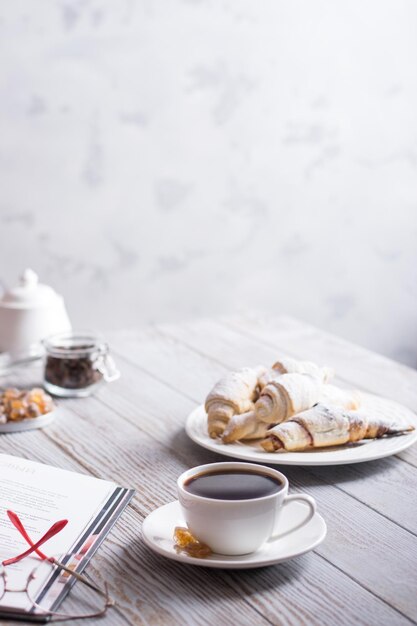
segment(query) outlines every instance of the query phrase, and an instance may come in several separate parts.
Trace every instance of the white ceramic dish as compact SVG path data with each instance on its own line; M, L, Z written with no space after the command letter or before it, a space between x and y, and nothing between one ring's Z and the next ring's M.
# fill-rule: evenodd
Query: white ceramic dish
M237 556L227 556L216 554L204 559L194 558L175 550L173 538L174 528L178 526L185 526L180 507L179 502L175 501L157 509L147 516L142 527L143 538L147 546L157 553L170 559L190 565L226 569L246 569L267 566L282 562L301 555L313 549L323 541L326 535L327 529L324 519L317 512L305 526L283 537L268 541L255 552L247 555ZM283 533L294 525L305 516L305 505L298 502L292 502L282 511L279 526Z
M186 424L186 432L192 440L203 447L229 457L255 462L282 465L313 466L332 465L356 463L374 460L396 454L403 451L417 441L417 416L413 411L397 403L371 394L363 393L364 404L369 410L381 415L389 415L411 423L415 426L416 430L406 434L373 440L366 440L353 444L302 452L283 452L271 453L265 452L257 442L224 444L220 441L210 438L207 431L207 417L204 406L200 406L189 415Z
M54 421L57 413L57 408L55 410L35 418L29 418L18 421L10 421L5 424L0 424L0 434L5 434L25 431L37 429L46 427Z

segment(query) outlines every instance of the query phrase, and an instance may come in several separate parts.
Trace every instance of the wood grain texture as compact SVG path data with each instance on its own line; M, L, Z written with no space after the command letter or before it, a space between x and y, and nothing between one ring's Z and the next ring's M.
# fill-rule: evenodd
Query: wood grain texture
M198 448L192 444L186 460L181 459L181 464L175 465L175 447L171 447L172 435L179 425L174 423L172 427L167 426L158 437L158 441L154 443L150 442L151 450L149 451L147 437L143 433L140 445L133 442L131 429L125 426L117 430L112 443L114 456L108 458L110 468L115 468L115 461L124 451L125 455L123 466L115 471L117 477L120 470L124 476L131 476L138 465L142 468L140 499L140 508L144 515L157 506L175 498L175 478L186 466L215 460L217 456L205 451L203 459ZM117 396L113 410L102 410L97 407L94 398L88 401L91 409L87 410L86 403L83 403L83 415L89 418L96 415L102 425L103 431L114 424L118 401ZM339 596L343 596L347 589L351 589L352 581L340 576L338 571L329 572L322 562L318 564L316 560L316 579L327 578L333 580L333 586L339 588ZM290 617L293 605L270 590L269 603L282 613L286 612ZM121 416L133 421L138 420L135 398L131 402L130 415L127 411L127 399ZM160 415L152 414L153 421L148 421L144 424L155 436L155 425L161 418L165 409L161 408ZM158 493L155 495L152 477L160 474L162 466L163 463L165 478L158 485ZM72 439L71 431L75 424L73 422L67 434L63 428L60 429L60 444L66 446L62 436L67 436L70 445ZM163 461L157 461L161 458L160 439L173 449L170 453L166 452ZM369 597L364 599L362 614L369 623L370 613L364 610L369 604ZM174 393L169 389L166 399L172 409L175 405ZM322 604L322 596L316 598L316 611L320 610L320 615L327 606ZM306 589L309 587L309 580L304 577L299 584ZM129 452L132 445L137 452L134 456ZM345 620L352 620L353 615L348 612ZM139 391L139 395L137 404L144 403ZM111 392L111 398L115 399L116 391L114 388ZM160 398L164 393L161 387L157 392ZM300 599L297 606L304 606L304 601ZM95 466L90 465L90 471L96 472ZM143 388L142 384L137 384L135 390ZM87 443L90 435L87 427L86 434ZM101 460L101 453L99 449L97 463ZM83 455L84 451L79 449L77 453ZM90 454L89 464L94 462ZM144 453L139 450L143 445ZM240 571L236 578L240 579ZM143 453L148 455L143 459ZM150 388L146 384L147 392ZM142 379L137 378L137 383ZM178 453L182 456L182 450Z
M256 315L230 320L222 320L223 324L243 335L252 337L266 346L280 345L282 350L289 350L296 356L304 353L306 358L330 362L343 379L347 382L365 390L396 400L417 412L417 371L385 357L350 343L333 335L324 332L292 318L268 315L267 317ZM417 446L415 445L397 456L417 467Z
M357 576L357 568L365 574L366 569L375 567L372 578L366 574L366 580L372 580L371 588L374 593L383 597L387 596L394 605L408 615L415 615L413 584L410 581L415 577L416 571L408 556L408 547L414 552L416 548L415 537L411 536L410 544L405 543L403 557L405 570L403 573L410 582L400 589L405 594L399 598L397 591L390 578L390 566L388 558L378 559L380 552L380 541L389 544L390 557L396 560L398 555L396 551L394 538L401 529L365 505L364 510L367 516L371 512L372 526L380 528L384 536L380 538L367 537L367 541L372 542L367 546L368 554L372 556L370 565L366 554L361 554L361 548L359 544L349 554L350 562L342 564L336 549L336 558L334 562L352 576ZM158 368L157 375L162 380L168 376L180 353L184 364L190 363L184 373L182 379L177 381L177 385L182 384L182 391L189 383L188 375L194 379L197 362L200 372L204 367L204 358L201 354L188 348L173 340L168 343L163 342L163 357ZM121 343L117 344L119 349L124 351L131 363L137 362L140 367L152 371L153 364L146 361L146 350L137 351L135 341L121 339ZM320 501L316 494L323 494L323 504L336 499L340 488L331 486L331 480L326 483L321 479L319 483L315 485L314 494ZM299 468L285 468L285 472L295 485L299 479L305 485L311 473ZM339 525L340 515L347 516L351 507L356 507L357 503L353 497L341 511L326 510L326 517L330 523L331 516L335 516L335 526ZM355 537L363 536L363 530L356 520L352 520L352 525L356 530ZM200 327L197 336L204 336L204 341L210 340ZM345 540L343 533L338 535L337 539L343 546ZM219 374L223 372L225 368L218 363ZM210 373L213 369L214 362L210 363ZM154 343L153 352L158 348ZM187 325L189 333L192 325ZM239 354L239 344L235 349ZM219 354L220 344L217 348ZM167 350L170 345L172 350ZM374 555L376 560L372 561Z
M135 499L94 558L90 568L94 577L101 582L108 580L112 595L117 598L118 608L130 624L165 623L179 625L232 622L236 611L243 614L243 624L268 623L243 597L239 598L235 591L210 572L211 584L207 585L204 570L188 570L155 557L144 545L140 537L140 527L144 517L156 507L174 498L175 477L185 469L168 451L127 422L121 428L116 415L94 398L61 402L61 417L45 431L32 431L30 439L19 435L26 442L21 447L20 455L69 469L74 469L137 488ZM7 435L0 439L1 450L16 454L16 435ZM191 600L196 612L194 617L188 606ZM70 409L83 407L82 416ZM111 612L105 620L111 625L113 618ZM160 577L155 573L162 568L166 574ZM162 477L155 489L155 475ZM11 450L7 450L7 440L12 442ZM213 595L220 599L212 603Z
M371 361L374 354L357 347L358 354L349 358L350 367L344 366L342 370L330 358L325 348L327 337L324 333L322 342L318 344L316 334L310 333L314 340L314 347L309 349L309 339L303 335L301 342L299 336L303 334L299 323L295 322L297 328L288 333L280 330L281 318L277 318L276 326L271 327L269 340L265 338L266 330L259 332L255 324L248 324L250 330L242 323L233 327L220 321L208 320L204 322L204 333L201 332L201 320L190 325L163 326L159 329L171 339L177 339L200 355L204 354L219 363L219 354L223 354L222 365L231 368L241 367L242 361L252 365L262 362L271 364L279 355L286 354L299 358L309 358L322 364L328 363L336 369L336 383L343 387L352 387L394 399L417 412L417 377L415 371L375 354L375 360ZM404 460L417 467L417 445L398 455ZM387 370L384 377L379 376L381 359L386 370L391 366L391 377ZM398 367L405 379L398 382L398 371ZM287 329L288 319L284 318L282 323ZM342 342L341 350L346 351L346 342ZM387 385L386 378L391 378L391 384ZM321 330L314 333L321 335ZM365 358L365 365L360 361ZM337 340L333 337L332 344Z
M273 360L277 351L327 362L337 368L343 382L381 393L391 368L397 390L390 396L406 394L408 407L417 408L416 373L390 361L289 319L261 316L262 322L255 324L253 316L230 319L207 320L134 331L123 331L110 335L122 374L121 381L102 388L95 398L60 401L61 416L45 430L0 437L0 450L108 479L137 489L136 497L90 564L90 572L99 580L107 579L118 602L118 610L97 624L201 625L206 624L276 624L281 626L340 625L398 625L416 623L417 609L414 590L417 577L417 519L414 493L417 488L417 457L411 454L365 464L333 468L284 468L294 490L314 495L330 529L327 539L316 551L282 565L256 570L235 572L186 567L153 554L141 541L140 528L144 517L155 508L176 498L175 478L187 467L223 458L200 448L186 438L183 427L187 414L203 400L211 385L228 369ZM0 384L39 384L39 373L34 368L9 377ZM351 360L345 355L349 347Z
M245 363L252 365L260 362L271 363L277 355L277 350L257 343L250 339L242 338L237 334L214 323L204 323L204 333L200 321L185 327L176 326L174 338L170 337L170 343L163 342L163 359L157 371L159 377L169 378L171 369L175 366L179 352L184 363L190 364L182 374L177 384L187 388L189 393L199 393L193 385L196 370L200 371L204 368L205 358L198 346L200 342L204 342L204 348L216 354L216 362L210 361L210 376L215 380L229 368L239 368ZM412 507L408 507L405 495L411 496L417 479L417 470L407 464L399 463L390 458L378 462L350 466L337 470L333 468L323 468L319 476L333 484L335 474L339 477L339 488L364 501L380 512L415 532L416 528L416 510ZM134 347L137 343L126 341L129 346L124 349L129 351L130 359L136 361L152 370L152 363L146 364L146 351L142 350L137 354ZM377 489L369 490L368 486L355 477L372 476L378 485ZM385 492L386 481L392 486L392 497L387 500ZM179 345L180 340L187 341L187 345ZM222 351L222 345L226 345L226 355ZM200 395L197 399L201 402L203 398ZM221 364L222 357L227 364ZM171 345L171 355L167 349ZM158 345L154 344L154 352ZM349 481L349 476L354 478ZM231 352L233 344L235 348Z

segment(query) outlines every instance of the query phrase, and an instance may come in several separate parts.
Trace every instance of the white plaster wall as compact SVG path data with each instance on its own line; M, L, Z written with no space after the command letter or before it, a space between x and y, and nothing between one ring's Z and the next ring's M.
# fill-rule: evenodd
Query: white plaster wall
M205 0L14 1L0 4L0 281L9 285L23 267L30 266L64 294L75 325L112 328L255 308L289 313L415 366L417 357L417 4L412 0Z

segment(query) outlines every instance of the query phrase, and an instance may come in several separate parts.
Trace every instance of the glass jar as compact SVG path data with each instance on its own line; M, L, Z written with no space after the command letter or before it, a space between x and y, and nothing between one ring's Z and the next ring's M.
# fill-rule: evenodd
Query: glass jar
M103 381L111 382L119 378L120 374L115 365L113 359L110 355L108 345L100 335L90 332L77 332L73 331L54 335L42 341L45 349L44 366L44 388L53 395L61 397L85 397L94 392Z

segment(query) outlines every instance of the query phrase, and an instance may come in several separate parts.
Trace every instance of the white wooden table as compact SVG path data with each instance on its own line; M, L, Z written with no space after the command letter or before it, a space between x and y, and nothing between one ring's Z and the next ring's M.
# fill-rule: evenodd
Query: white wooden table
M272 364L282 352L335 367L339 378L353 386L391 397L417 411L417 372L290 318L258 315L251 315L115 332L108 337L123 378L88 399L60 401L62 417L45 430L0 436L0 451L110 479L137 489L137 495L88 568L98 579L107 580L118 605L100 624L204 625L240 624L393 626L417 623L417 445L392 458L355 465L309 468L283 467L293 491L303 491L314 496L328 525L328 537L315 551L281 565L257 570L225 571L189 567L157 557L142 543L140 526L147 513L176 498L175 479L185 468L223 458L193 444L184 433L184 423L189 412L204 399L211 385L228 369L261 363ZM1 386L39 383L37 370L26 370L0 381Z

